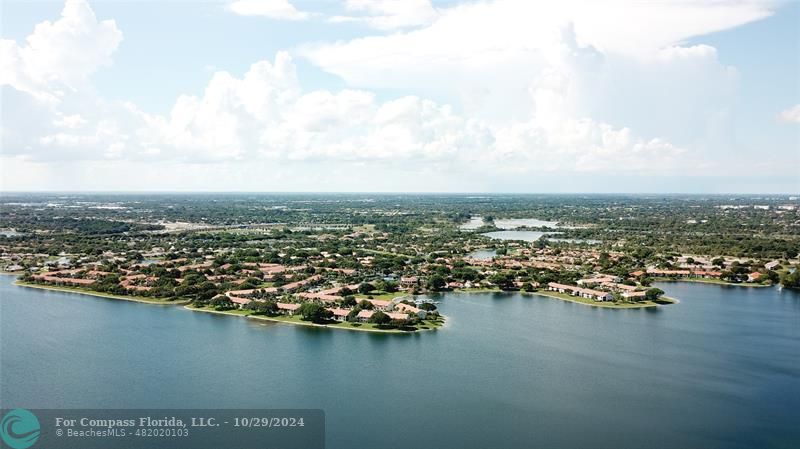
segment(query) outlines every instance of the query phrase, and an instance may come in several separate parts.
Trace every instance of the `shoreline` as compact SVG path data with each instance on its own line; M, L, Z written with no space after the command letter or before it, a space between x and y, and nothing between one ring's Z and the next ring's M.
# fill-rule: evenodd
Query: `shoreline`
M641 304L633 303L618 304L599 301L595 301L589 302L589 300L583 301L578 298L565 295L560 295L554 292L545 291L527 292L519 290L513 291L505 291L497 289L475 289L471 290L454 290L451 292L464 293L506 293L504 294L518 293L524 295L530 295L541 296L573 303L580 304L592 307L596 307L612 309L633 309L650 308L671 305L680 303L679 299L663 296L660 298L665 302L664 304L652 303Z
M246 314L233 311L221 311L192 307L189 300L175 301L167 301L124 296L76 289L69 287L50 286L37 284L27 283L18 280L13 282L16 287L30 288L97 297L106 299L126 301L152 305L167 306L183 306L184 309L197 312L211 313L248 318L285 324L354 331L390 334L412 334L437 330L445 327L448 317L441 315L446 321L439 326L425 329L418 328L413 331L405 331L397 329L382 329L340 326L336 324L321 324L309 322L287 320L261 315ZM0 274L19 276L13 273L4 272Z
M15 286L69 293L91 296L107 299L118 300L154 305L169 306L186 305L190 301L184 300L169 301L154 299L147 299L147 297L129 297L99 292L95 292L67 287L51 286L22 282L18 280L13 282Z
M439 327L424 329L417 329L414 331L405 331L397 329L381 329L354 327L348 327L337 325L340 323L330 324L322 324L304 321L298 321L282 319L261 315L238 313L234 310L228 311L220 311L203 308L193 307L187 304L183 308L190 311L209 313L239 317L271 322L292 325L351 331L379 333L392 334L416 334L421 332L434 331L444 327L448 320Z
M522 293L547 297L584 305L595 307L614 309L636 309L651 308L672 305L680 303L679 299L663 296L659 299L664 302L664 304L654 303L644 303L646 304L631 303L617 304L613 303L609 304L604 301L594 301L597 303L591 303L582 301L576 298L566 298L561 296L557 296L552 292L522 292Z
M655 278L651 281L655 283L660 282L677 282L700 283L712 285L741 287L754 288L762 288L771 287L778 284L767 285L754 283L734 283L723 281L718 281L710 279L701 279L685 278L677 279L659 278Z

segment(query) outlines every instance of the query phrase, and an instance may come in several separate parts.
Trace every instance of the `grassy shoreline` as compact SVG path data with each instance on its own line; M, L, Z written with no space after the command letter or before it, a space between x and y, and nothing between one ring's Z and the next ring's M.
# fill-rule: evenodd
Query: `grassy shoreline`
M734 283L716 279L698 278L681 278L677 279L661 278L653 278L652 282L682 282L701 283L724 286L729 286L744 287L757 288L770 287L773 285L768 285L757 283L744 282L740 283Z
M296 317L270 317L262 315L254 315L249 311L239 310L219 311L191 306L189 300L175 301L168 301L145 297L139 297L116 295L72 287L52 286L25 282L17 280L14 285L26 288L31 288L84 295L116 300L121 300L146 304L167 306L169 305L184 306L185 309L193 311L243 317L260 320L295 325L365 332L396 334L411 334L442 329L447 321L444 315L445 323L434 324L428 321L424 322L428 329L418 328L414 331L405 331L397 329L378 329L371 323L363 323L359 326L353 326L349 323L342 323L320 324L303 321ZM13 273L1 273L8 275L13 275Z
M426 329L419 328L414 331L405 331L397 329L382 329L376 328L372 323L362 323L361 326L353 326L349 323L339 323L321 324L303 321L297 316L280 316L272 317L264 315L255 315L249 311L241 310L237 310L219 311L203 307L197 307L185 304L184 308L191 311L210 313L241 317L258 320L294 325L322 328L377 333L400 334L414 334L427 331L434 331L444 327L444 324Z
M505 291L497 289L480 288L482 289L459 289L453 291L463 293L519 293L525 295L534 295L543 296L564 301L596 307L619 309L630 309L649 308L680 303L680 301L676 299L664 296L659 299L664 303L658 303L650 301L646 301L634 303L613 303L597 301L549 291L538 291L534 292L516 291Z
M155 305L183 305L188 304L189 300L184 300L168 301L154 298L117 295L93 291L85 289L70 287L52 286L25 282L17 280L14 285L27 288L32 288L85 295L99 297L109 299L120 300Z
M664 296L658 299L661 302L646 301L631 303L613 303L582 298L550 291L529 292L529 294L544 296L565 301L596 307L620 309L632 309L649 308L677 304L680 300Z

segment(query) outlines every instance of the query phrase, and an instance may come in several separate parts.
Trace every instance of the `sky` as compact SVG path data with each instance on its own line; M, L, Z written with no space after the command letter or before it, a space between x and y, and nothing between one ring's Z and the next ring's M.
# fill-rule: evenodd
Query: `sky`
M385 0L73 1L2 1L0 39L0 189L4 191L186 191L397 192L800 193L800 2L695 0L581 1L494 0L472 1Z

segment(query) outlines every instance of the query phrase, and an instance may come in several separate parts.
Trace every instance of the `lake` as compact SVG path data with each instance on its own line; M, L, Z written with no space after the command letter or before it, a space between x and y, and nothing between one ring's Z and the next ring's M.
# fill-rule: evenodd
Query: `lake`
M473 230L479 228L485 224L482 216L472 216L469 221L460 225L459 228L462 230Z
M513 229L525 226L526 227L535 227L558 228L558 222L554 221L546 221L530 218L525 218L521 219L495 219L494 223L497 228L506 230Z
M646 310L603 309L537 296L514 294L449 294L437 299L450 320L442 331L408 335L384 335L299 327L193 312L177 307L155 306L16 287L11 276L0 276L0 398L2 407L63 408L322 408L327 415L327 448L698 448L797 448L800 431L800 294L791 291L682 283L657 284L681 304Z
M504 231L494 231L481 234L496 240L520 240L528 242L532 242L537 240L543 236L547 232L533 231L525 231L508 230Z

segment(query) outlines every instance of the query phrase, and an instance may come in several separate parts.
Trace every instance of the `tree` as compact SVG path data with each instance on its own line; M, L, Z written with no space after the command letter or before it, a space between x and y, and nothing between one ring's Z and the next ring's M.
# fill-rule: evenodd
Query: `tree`
M781 278L781 283L784 287L793 288L800 288L800 270L796 270L793 272L789 272L787 271L782 273Z
M213 298L209 301L209 306L213 307L217 311L229 310L235 308L235 306L232 302L228 297L223 295L220 295Z
M429 279L428 284L429 289L436 291L440 291L446 287L446 280L440 275L434 275Z
M347 322L355 322L359 313L361 310L360 308L356 307L349 312L346 318Z
M365 282L359 285L358 290L361 294L367 294L372 291L376 289L374 285Z
M389 281L383 280L377 280L375 284L376 289L382 291L389 293L396 292L398 288L397 283Z
M651 288L646 291L646 296L645 296L647 300L654 301L658 299L659 297L665 293L664 291L658 288Z
M489 281L498 286L502 290L510 290L514 288L514 279L512 274L508 273L497 273L489 277Z
M333 316L332 312L326 309L322 305L312 302L305 302L299 307L298 311L303 321L311 321L315 323L323 323L329 320Z
M277 303L274 301L253 301L245 306L246 309L251 310L256 314L275 315L278 311Z
M341 305L344 307L351 307L356 306L357 302L355 297L351 295L348 295L343 298Z
M374 309L374 305L369 301L365 300L361 300L358 304L358 307L363 310L370 310Z
M382 325L388 324L391 322L391 318L386 314L380 311L377 311L371 316L369 320L371 323L378 324L384 324Z
M419 305L420 310L421 309L427 311L433 311L437 310L437 307L434 303L430 302L424 302Z

